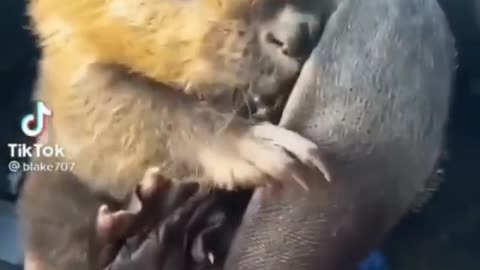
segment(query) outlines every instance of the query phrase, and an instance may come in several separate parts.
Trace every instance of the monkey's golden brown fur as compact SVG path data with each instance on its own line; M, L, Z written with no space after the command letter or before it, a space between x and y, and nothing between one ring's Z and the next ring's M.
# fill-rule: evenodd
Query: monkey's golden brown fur
M249 45L252 38L244 37L239 39L239 35L248 35L248 24L234 18L245 12L249 12L250 1L234 1L230 3L223 1L198 1L202 4L185 3L180 1L151 1L93 0L64 3L56 0L36 0L30 6L30 12L34 21L36 31L42 39L45 53L44 69L54 69L56 74L62 75L63 80L57 79L65 87L69 87L73 75L84 65L89 63L113 63L127 66L131 69L158 81L192 87L203 92L215 85L238 85L246 82L251 76L246 68L251 66L239 63L239 58L252 57L256 54ZM241 61L245 63L253 61Z

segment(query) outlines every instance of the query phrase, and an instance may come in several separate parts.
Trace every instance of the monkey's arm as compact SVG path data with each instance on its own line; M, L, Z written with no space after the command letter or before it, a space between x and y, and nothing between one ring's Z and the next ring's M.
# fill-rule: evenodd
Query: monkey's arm
M285 150L291 152L303 163L319 167L321 163L318 157L316 145L293 132L270 124L261 124L255 125L237 117L231 112L220 112L211 106L165 86L151 82L146 79L115 66L92 64L73 82L72 88L57 95L52 109L54 113L53 119L54 141L65 149L66 158L74 162L74 173L83 179L96 179L87 182L97 190L109 192L117 198L122 198L134 188L148 167L158 167L165 178L178 179L194 176L205 183L228 189L239 186L249 186L261 184L271 180L300 179L295 168L295 161Z

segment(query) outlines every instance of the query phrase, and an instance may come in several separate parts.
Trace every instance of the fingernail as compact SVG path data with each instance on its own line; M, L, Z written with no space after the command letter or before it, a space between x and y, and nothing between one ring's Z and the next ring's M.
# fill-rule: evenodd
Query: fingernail
M105 214L109 213L109 209L107 205L106 204L102 204L99 209L99 211L101 214Z

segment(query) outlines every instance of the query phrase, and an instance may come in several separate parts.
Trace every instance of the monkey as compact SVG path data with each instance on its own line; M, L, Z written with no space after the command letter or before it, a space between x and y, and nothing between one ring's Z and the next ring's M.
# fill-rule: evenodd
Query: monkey
M113 210L125 207L149 167L156 167L167 181L194 179L204 186L227 190L293 180L302 183L300 165L307 165L328 175L316 144L292 131L266 122L261 123L237 116L233 109L238 101L222 104L229 97L245 98L250 93L272 93L294 81L319 32L322 3L314 1L287 3L263 0L238 0L160 1L88 0L71 3L53 0L31 0L27 9L42 52L36 88L35 98L43 101L54 113L47 121L47 131L40 139L47 145L59 145L64 151L64 157L35 157L33 162L42 163L72 162L72 171L30 172L22 191L19 203L27 250L44 260L49 269L98 269L98 243L92 233L98 208L105 203Z

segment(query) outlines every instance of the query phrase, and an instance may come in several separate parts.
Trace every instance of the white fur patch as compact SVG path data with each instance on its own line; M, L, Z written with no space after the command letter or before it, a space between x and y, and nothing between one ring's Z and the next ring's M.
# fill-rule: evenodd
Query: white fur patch
M150 6L152 5L147 1L141 0L135 1L115 0L111 0L108 6L110 12L112 16L120 18L130 25L134 26L143 25L154 17L155 13L155 8Z

